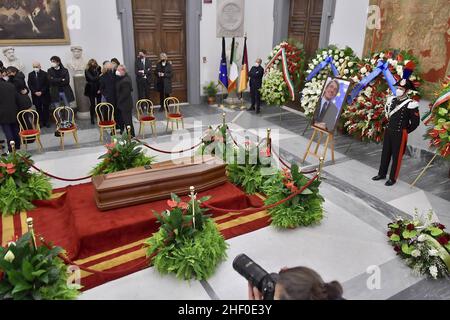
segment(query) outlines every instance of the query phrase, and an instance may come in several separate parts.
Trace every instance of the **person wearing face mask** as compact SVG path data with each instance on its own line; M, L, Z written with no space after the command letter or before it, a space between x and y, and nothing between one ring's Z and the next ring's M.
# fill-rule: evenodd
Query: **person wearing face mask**
M164 100L169 97L172 92L172 66L170 62L168 62L168 56L164 53L160 53L160 60L156 66L155 74L156 76L156 82L155 86L160 94L160 106L161 106L159 110L160 112L164 111Z
M95 108L97 104L101 102L100 79L101 73L101 69L96 60L91 58L88 63L85 72L86 83L84 95L88 97L90 101L90 112L91 124L95 124Z
M138 55L135 65L136 74L136 78L138 90L138 94L139 100L144 99L148 99L150 95L150 86L152 74L152 63L149 57L147 57L147 50L141 50Z
M54 55L50 60L51 64L51 68L47 70L49 82L49 88L51 103L55 108L61 106L59 105L70 106L71 102L75 101L74 93L70 85L70 77L69 72L63 65L60 58Z
M32 107L32 102L28 95L29 94L29 90L26 84L25 79L25 75L15 67L10 66L6 69L9 79L8 81L14 85L19 96L19 107L20 111L28 109Z
M48 76L47 72L41 70L41 64L38 62L33 62L33 71L29 73L28 78L28 86L31 92L32 99L34 106L35 106L40 118L40 125L45 127L50 128L49 117L49 107L50 103L49 88Z
M261 58L258 58L255 64L249 72L250 86L251 102L251 106L249 110L254 111L255 109L257 114L261 113L260 112L261 100L260 94L260 90L262 86L262 81L264 74L264 68L261 66L262 60ZM256 104L256 109L254 108Z
M402 80L396 83L396 95L388 98L385 108L386 117L388 121L384 136L383 148L380 167L378 175L371 179L377 181L385 179L388 172L389 165L392 161L389 179L384 185L391 186L395 184L398 178L401 166L403 156L406 150L408 135L414 131L420 124L419 104L408 97L407 93L411 90L416 90L414 84L409 80L414 68L414 64L410 62L406 64Z
M119 65L116 72L117 79L116 83L117 101L117 107L119 114L120 124L118 121L118 127L123 134L126 130L127 126L131 126L131 134L133 138L135 135L134 128L132 118L133 102L132 93L133 92L132 81L128 74L125 66Z

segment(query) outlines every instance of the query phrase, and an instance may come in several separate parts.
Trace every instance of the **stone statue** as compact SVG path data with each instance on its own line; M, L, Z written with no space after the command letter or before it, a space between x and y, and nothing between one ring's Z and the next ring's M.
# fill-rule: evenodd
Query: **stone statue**
M24 72L24 66L21 61L17 57L15 54L15 49L12 47L8 47L1 50L3 51L3 55L6 57L6 61L4 64L5 68L6 67L12 66L15 67L21 71Z
M84 76L84 72L86 68L86 62L83 57L83 50L81 46L73 46L72 48L71 46L72 57L71 61L68 63L68 67L71 72L74 76L80 76L80 75Z

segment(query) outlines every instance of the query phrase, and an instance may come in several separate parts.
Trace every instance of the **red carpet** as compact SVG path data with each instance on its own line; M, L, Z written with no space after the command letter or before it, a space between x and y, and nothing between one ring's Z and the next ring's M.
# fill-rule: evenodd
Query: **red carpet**
M89 183L65 188L56 192L53 200L36 202L37 209L27 213L1 219L0 226L2 245L6 245L14 236L20 236L26 229L26 217L34 217L36 235L44 237L46 241L62 247L66 250L69 257L78 264L94 270L108 272L92 274L82 271L82 284L85 290L148 267L142 264L145 258L145 250L142 246L143 241L152 235L159 227L152 210L159 212L168 209L167 200L163 200L136 206L103 212L99 211L95 205L93 186ZM252 214L218 214L210 212L217 223L219 229L226 239L234 237L266 227L269 223L269 218L265 211ZM199 197L212 196L208 203L218 208L239 209L264 206L262 200L256 196L248 196L238 188L228 182L227 184L199 193Z

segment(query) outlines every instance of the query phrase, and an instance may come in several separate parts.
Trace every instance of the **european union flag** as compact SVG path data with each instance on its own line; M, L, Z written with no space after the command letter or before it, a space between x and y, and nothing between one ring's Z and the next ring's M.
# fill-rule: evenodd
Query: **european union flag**
M222 85L227 89L228 89L228 74L227 65L226 52L225 43L225 39L223 36L222 41L222 56L221 58L219 80Z

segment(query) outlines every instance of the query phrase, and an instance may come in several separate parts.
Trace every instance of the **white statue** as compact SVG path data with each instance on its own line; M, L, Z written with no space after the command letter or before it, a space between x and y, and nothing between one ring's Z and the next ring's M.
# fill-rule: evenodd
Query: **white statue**
M23 72L24 70L24 66L20 60L20 59L17 58L15 54L15 49L12 47L8 47L3 49L3 54L6 58L6 62L4 64L5 68L6 67L12 66L15 67L21 71Z
M81 46L73 46L72 48L71 46L72 57L71 61L67 65L72 74L75 76L83 75L84 77L84 72L86 68L86 62L83 57L83 50Z

